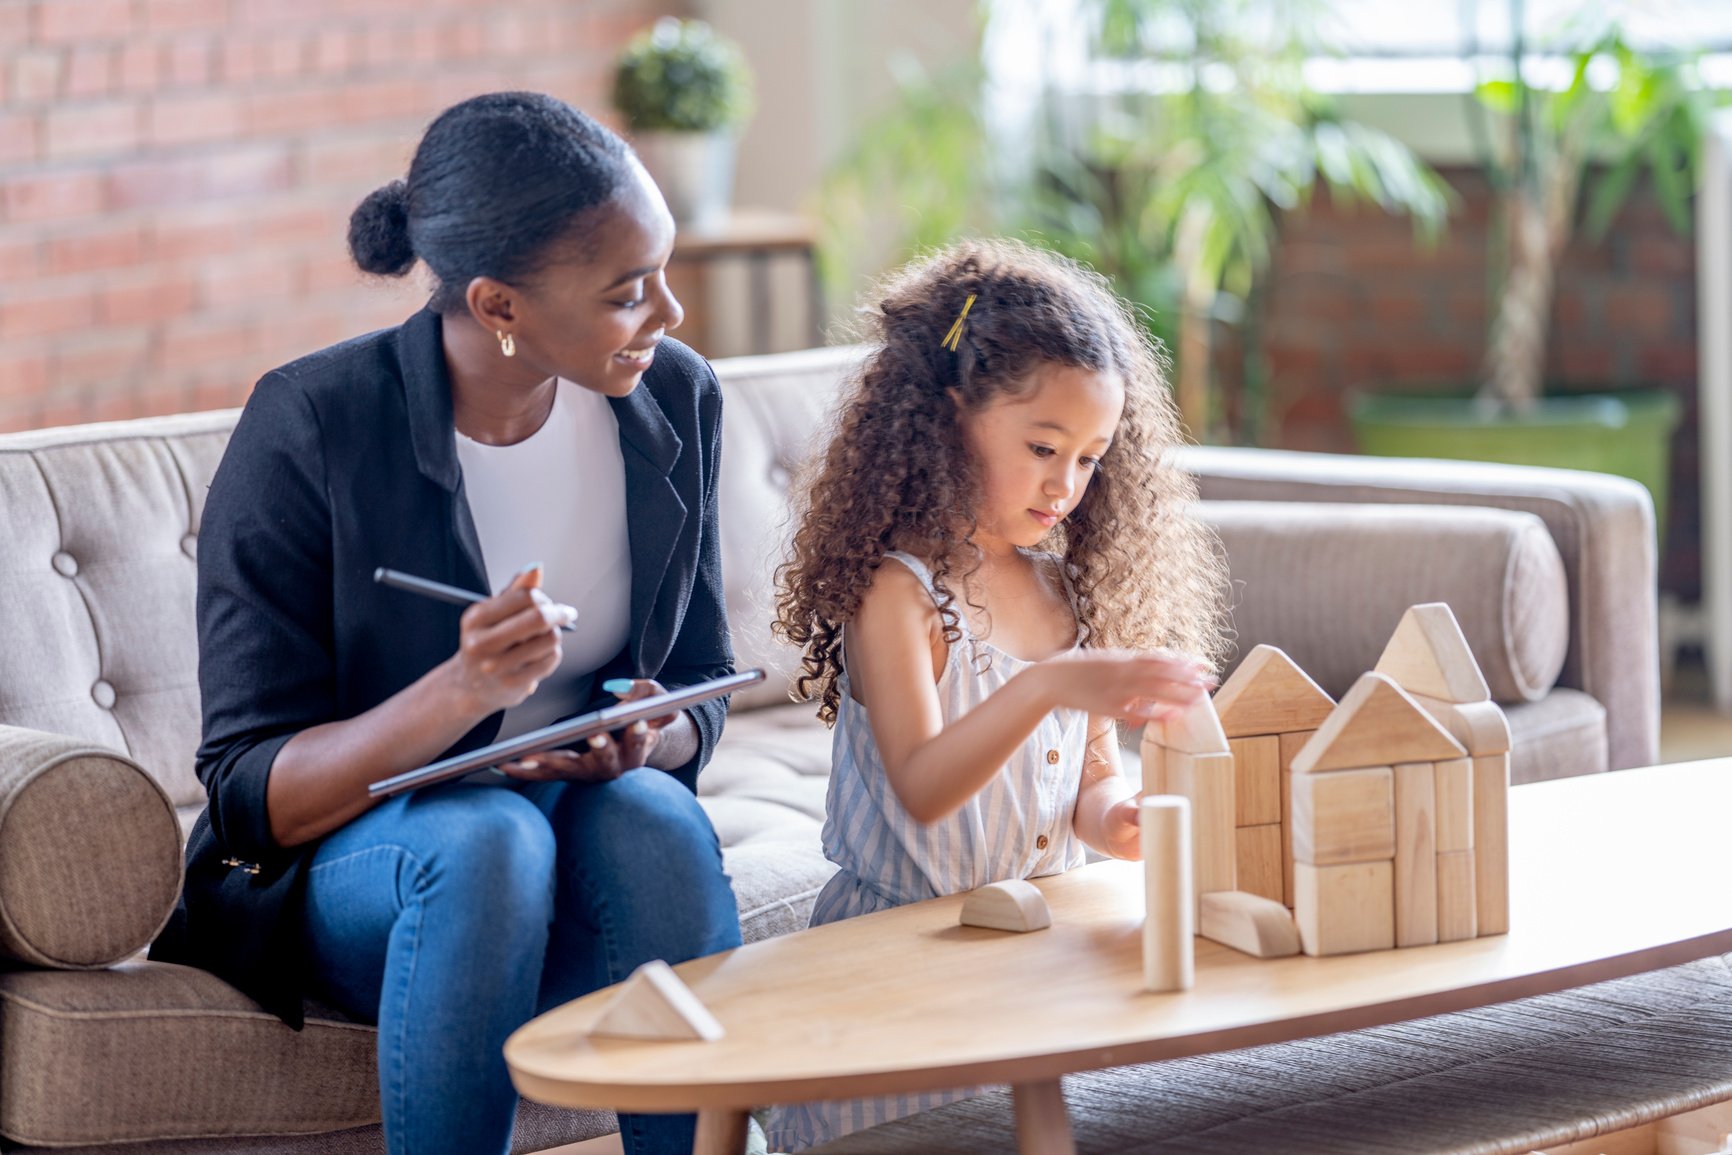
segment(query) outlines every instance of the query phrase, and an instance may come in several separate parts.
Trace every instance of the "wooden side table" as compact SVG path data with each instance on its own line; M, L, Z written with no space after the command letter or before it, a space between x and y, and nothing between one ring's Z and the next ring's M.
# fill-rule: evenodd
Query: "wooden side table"
M719 261L738 260L747 263L750 291L751 353L771 353L773 311L771 261L787 258L803 262L806 290L806 326L813 346L822 344L823 296L816 260L816 229L806 217L783 211L758 208L735 208L721 224L705 228L683 226L678 233L669 267L669 278L688 315L680 337L706 355L715 355L715 335L711 330L714 312L709 306L705 273Z

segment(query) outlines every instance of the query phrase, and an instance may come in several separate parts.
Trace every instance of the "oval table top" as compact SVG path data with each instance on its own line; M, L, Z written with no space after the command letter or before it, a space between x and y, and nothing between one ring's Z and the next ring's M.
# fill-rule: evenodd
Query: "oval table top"
M961 895L937 899L754 943L674 968L727 1031L717 1042L663 1042L587 1036L586 1031L615 992L611 988L558 1007L517 1030L504 1049L515 1083L524 1095L553 1105L641 1110L741 1109L764 1104L1057 1078L1064 1073L1317 1036L1559 990L1732 951L1732 886L1719 885L1732 803L1732 758L1525 784L1510 791L1511 933L1440 945L1335 957L1259 960L1201 938L1196 940L1196 983L1188 992L1153 994L1141 990L1142 869L1138 863L1105 862L1035 881L1052 909L1051 929L1015 934L958 925Z

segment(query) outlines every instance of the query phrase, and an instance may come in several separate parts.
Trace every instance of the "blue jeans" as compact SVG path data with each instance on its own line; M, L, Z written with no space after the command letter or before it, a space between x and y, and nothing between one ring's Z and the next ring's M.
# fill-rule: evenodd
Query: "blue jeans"
M504 1155L509 1149L517 1101L501 1051L508 1034L534 1015L628 976L640 963L657 958L678 962L740 945L738 912L714 830L691 793L662 771L639 768L605 784L545 783L441 786L393 798L324 838L307 873L305 914L317 995L357 1018L377 1022L383 1125L390 1155ZM692 1115L630 1115L620 1118L626 1151L634 1155L690 1152L695 1128Z

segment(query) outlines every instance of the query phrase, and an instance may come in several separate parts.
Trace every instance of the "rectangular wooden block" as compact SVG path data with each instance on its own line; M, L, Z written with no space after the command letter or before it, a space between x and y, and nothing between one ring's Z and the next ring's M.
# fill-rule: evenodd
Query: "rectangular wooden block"
M1292 807L1292 842L1295 861L1318 866L1389 860L1395 855L1395 835L1392 770L1388 767L1365 769L1324 771L1291 775Z
M1509 755L1505 753L1473 759L1474 860L1475 872L1477 935L1501 934L1509 932L1509 900L1508 795Z
M1238 889L1236 882L1237 837L1234 819L1235 801L1233 757L1229 753L1199 755L1171 749L1166 751L1165 764L1168 792L1187 797L1191 801L1194 895Z
M1436 855L1438 942L1450 942L1473 938L1477 935L1475 868L1475 851L1469 850Z
M1290 909L1295 905L1294 874L1291 868L1294 858L1292 846L1291 764L1294 757L1316 731L1309 730L1284 734L1279 735L1282 839L1282 855L1284 866L1284 903Z
M1172 793L1167 784L1166 763L1166 748L1154 742L1144 741L1140 748L1142 767L1142 794L1147 795L1159 795Z
M1313 957L1393 948L1395 944L1393 863L1385 861L1334 866L1316 866L1304 863L1295 864L1296 919L1304 952Z
M1464 758L1442 761L1435 764L1437 852L1445 853L1472 849L1474 820L1473 809L1473 759Z
M1281 821L1280 798L1280 737L1275 735L1228 739L1235 760L1236 824L1242 827L1276 824Z
M1427 945L1438 941L1438 892L1435 807L1436 793L1433 763L1399 764L1393 768L1396 847L1394 862L1395 939L1396 947Z
M1236 877L1238 890L1279 902L1284 902L1284 874L1281 846L1281 829L1279 823L1253 826L1241 826L1236 830L1237 842Z

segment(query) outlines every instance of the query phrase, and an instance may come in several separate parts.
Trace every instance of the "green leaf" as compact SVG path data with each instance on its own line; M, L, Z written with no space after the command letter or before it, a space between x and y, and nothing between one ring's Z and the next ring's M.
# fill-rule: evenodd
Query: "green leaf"
M1584 225L1586 236L1596 243L1602 240L1626 199L1642 167L1642 154L1636 150L1632 150L1595 183L1587 208Z

